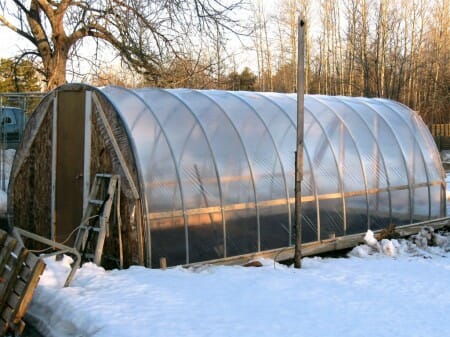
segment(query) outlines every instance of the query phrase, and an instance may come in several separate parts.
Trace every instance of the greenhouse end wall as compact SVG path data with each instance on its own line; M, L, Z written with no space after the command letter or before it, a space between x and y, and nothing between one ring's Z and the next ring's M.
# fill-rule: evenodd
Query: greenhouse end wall
M245 92L207 91L184 89L127 89L119 87L107 87L100 90L113 105L126 126L135 153L146 211L149 253L153 266L158 266L160 257L166 258L169 265L198 262L290 246L293 241L294 190L296 135L296 96L287 94ZM302 189L303 242L311 242L383 228L392 223L398 226L445 216L445 181L439 154L428 130L418 115L407 107L391 100L305 95L304 158Z

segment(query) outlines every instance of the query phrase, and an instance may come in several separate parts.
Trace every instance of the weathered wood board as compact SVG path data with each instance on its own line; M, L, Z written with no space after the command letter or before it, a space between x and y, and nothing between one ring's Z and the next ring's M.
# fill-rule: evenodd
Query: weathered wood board
M23 247L16 239L9 235L4 231L0 229L0 336L4 336L9 330L19 334L23 332L25 324L22 320L30 303L37 285L40 277L45 267L45 263L39 258Z

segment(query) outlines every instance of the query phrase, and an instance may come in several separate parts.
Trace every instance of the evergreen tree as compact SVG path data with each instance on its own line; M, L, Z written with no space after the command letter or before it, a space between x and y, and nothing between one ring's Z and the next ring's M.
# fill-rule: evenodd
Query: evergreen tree
M41 88L39 78L34 66L30 61L24 59L17 62L13 59L0 59L0 92L21 92L40 91Z

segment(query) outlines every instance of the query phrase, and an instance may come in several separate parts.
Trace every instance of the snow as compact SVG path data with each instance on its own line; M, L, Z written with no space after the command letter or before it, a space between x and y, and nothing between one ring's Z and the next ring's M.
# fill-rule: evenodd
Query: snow
M9 182L9 178L13 160L15 154L15 150L11 149L7 149L9 150L0 150L0 168L2 168L4 168L5 172L5 187L7 187ZM7 208L7 192L1 189L2 185L2 176L0 176L0 213L2 213L6 212ZM0 173L1 172L3 171L0 169Z
M194 268L177 267L165 270L156 270L135 266L128 269L107 271L91 263L83 265L69 288L61 288L70 269L70 257L58 262L52 258L46 260L47 266L28 311L28 319L46 336L155 336L309 336L370 336L385 337L418 336L437 337L450 336L450 326L442 321L442 314L450 312L450 258L447 241L443 240L441 247L418 246L410 241L384 239L380 244L381 251L374 250L372 245L362 245L354 249L347 258L304 258L300 270L268 260L261 260L263 267L249 268L237 266L205 266Z
M450 173L447 173L446 178L446 189L447 207L447 215L450 215Z
M410 240L377 240L371 230L366 233L366 244L354 248L345 258L303 258L301 270L269 260L260 260L263 266L259 268L234 266L204 266L193 268L176 267L165 270L157 270L134 266L128 269L107 271L91 263L85 264L77 273L70 287L63 288L72 260L66 256L59 262L54 257L44 259L47 265L28 310L26 321L35 326L45 336L52 337L81 336L85 337L128 336L176 337L267 336L332 337L336 336L393 337L439 337L450 336L450 326L444 319L450 308L450 253L448 237L425 228Z
M444 163L449 163L450 161L450 151L448 150L444 150L440 152L441 161Z

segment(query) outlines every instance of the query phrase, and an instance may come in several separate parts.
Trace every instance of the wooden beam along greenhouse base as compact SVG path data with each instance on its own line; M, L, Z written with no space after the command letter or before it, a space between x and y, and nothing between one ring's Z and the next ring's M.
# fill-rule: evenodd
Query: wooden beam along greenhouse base
M294 256L294 246L281 248L270 250L219 259L196 263L187 264L185 267L194 267L204 265L242 265L259 258L273 259L275 261L284 261L291 260ZM329 252L342 250L354 247L360 244L364 243L364 239L365 233L362 233L325 240L310 243L302 244L302 256L312 256ZM396 228L396 232L402 237L406 237L418 233L423 226L429 226L438 229L450 224L450 217L446 217L403 226ZM376 230L375 235L382 230Z

